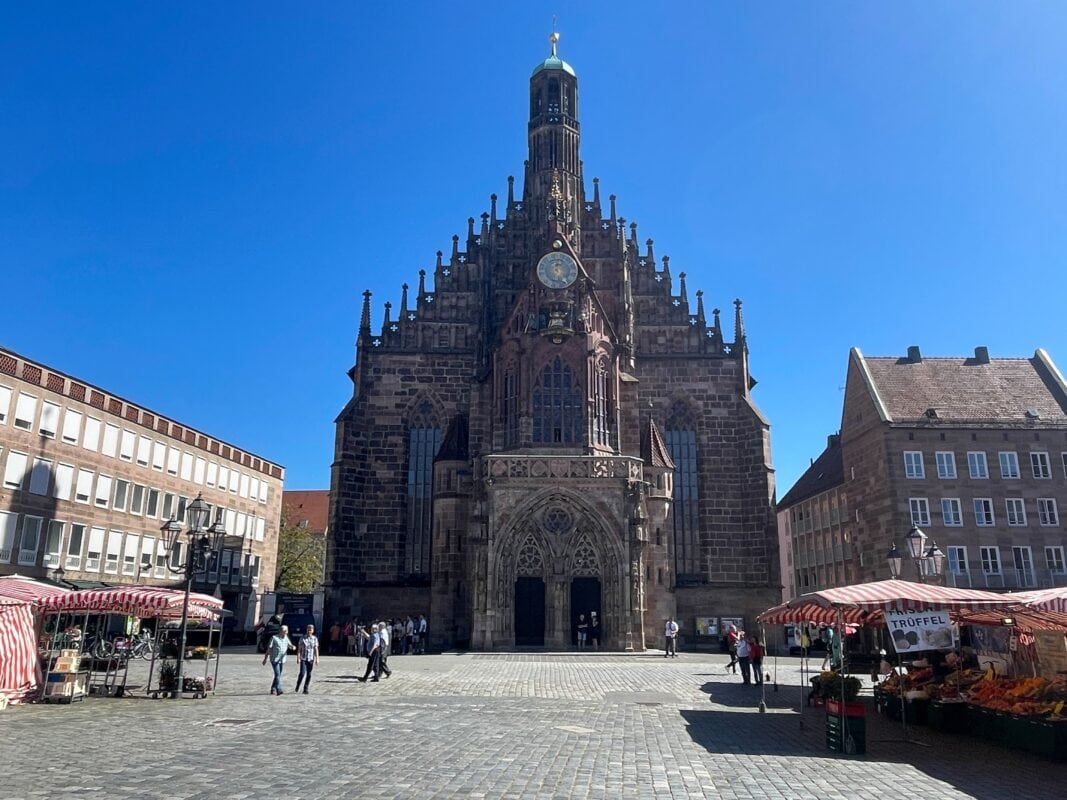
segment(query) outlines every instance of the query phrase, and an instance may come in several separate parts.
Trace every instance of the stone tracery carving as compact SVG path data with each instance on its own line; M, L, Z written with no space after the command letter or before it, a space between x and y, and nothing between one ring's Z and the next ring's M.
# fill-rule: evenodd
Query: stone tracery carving
M583 540L579 543L574 552L572 568L572 574L576 576L600 576L600 568L599 559L596 551L587 539L583 538Z
M523 576L542 577L544 573L544 557L539 547L532 536L528 536L519 549L516 562L516 575Z

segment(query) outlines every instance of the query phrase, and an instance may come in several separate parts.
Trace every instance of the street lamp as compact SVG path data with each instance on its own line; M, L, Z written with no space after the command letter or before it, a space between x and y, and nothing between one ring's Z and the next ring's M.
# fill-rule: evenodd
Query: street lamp
M216 551L225 534L225 526L221 519L210 525L210 509L199 493L197 497L186 509L188 529L185 533L188 540L185 562L176 567L172 566L174 558L168 559L167 566L172 573L183 575L185 579L184 594L180 627L180 641L175 673L176 687L173 697L181 697L183 676L182 672L186 644L189 598L194 575L205 568L211 553ZM172 516L160 529L165 541L167 551L173 555L180 554L182 527Z
M64 584L65 570L61 563L53 570L53 577L55 582L61 586L65 585Z
M915 563L919 580L922 584L929 578L939 582L943 574L945 555L935 542L931 542L927 549L926 544L929 538L921 529L914 525L904 538L908 559ZM892 579L896 579L900 577L905 556L901 552L894 542L887 554L887 560Z

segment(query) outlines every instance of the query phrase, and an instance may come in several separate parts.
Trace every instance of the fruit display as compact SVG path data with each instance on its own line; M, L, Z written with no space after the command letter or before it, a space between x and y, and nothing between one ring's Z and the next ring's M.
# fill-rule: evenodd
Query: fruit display
M1007 678L981 679L971 685L965 696L969 703L988 709L1026 716L1041 716L1050 715L1050 719L1063 719L1062 713L1067 702L1067 678L1048 679L1040 677L1026 678Z
M896 673L891 674L881 685L881 689L887 694L899 696L901 692L901 683L903 683L905 692L927 689L933 678L933 670L927 666L922 668L914 669L905 675L901 676Z

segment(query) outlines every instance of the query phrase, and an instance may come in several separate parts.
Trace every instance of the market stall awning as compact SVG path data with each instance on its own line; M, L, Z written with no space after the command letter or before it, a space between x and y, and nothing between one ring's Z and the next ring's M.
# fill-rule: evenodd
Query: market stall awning
M45 604L53 598L61 598L67 595L71 594L70 590L17 575L0 577L0 601L6 599L38 605Z
M802 622L813 622L827 624L838 621L840 615L848 624L871 624L880 622L884 611L917 611L939 609L960 610L1002 609L1010 602L1004 594L916 583L897 579L826 589L802 595L786 603L768 610L759 615L760 622L767 624Z
M1067 613L1037 609L1021 605L1013 605L997 611L958 611L951 614L959 624L995 626L1009 625L1023 631L1030 632L1045 630L1060 631L1067 633ZM1013 595L1005 595L1007 599ZM1010 618L1010 623L1006 622Z
M47 603L48 610L58 612L89 613L109 613L130 615L140 617L170 616L177 608L179 615L183 600L183 592L169 588L134 586L82 590L68 593L66 597L54 598ZM203 616L204 612L215 613L222 608L223 600L209 595L190 593L190 615Z
M1047 589L1015 593L1005 596L1010 600L1021 605L1034 609L1056 612L1067 614L1067 586Z

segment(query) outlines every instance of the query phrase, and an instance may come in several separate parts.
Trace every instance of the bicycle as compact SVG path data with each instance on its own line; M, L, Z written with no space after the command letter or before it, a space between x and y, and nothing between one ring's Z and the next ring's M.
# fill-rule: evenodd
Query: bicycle
M137 636L130 638L117 637L113 643L108 643L114 655L124 658L139 658L147 660L158 654L158 648L151 630L143 629Z

